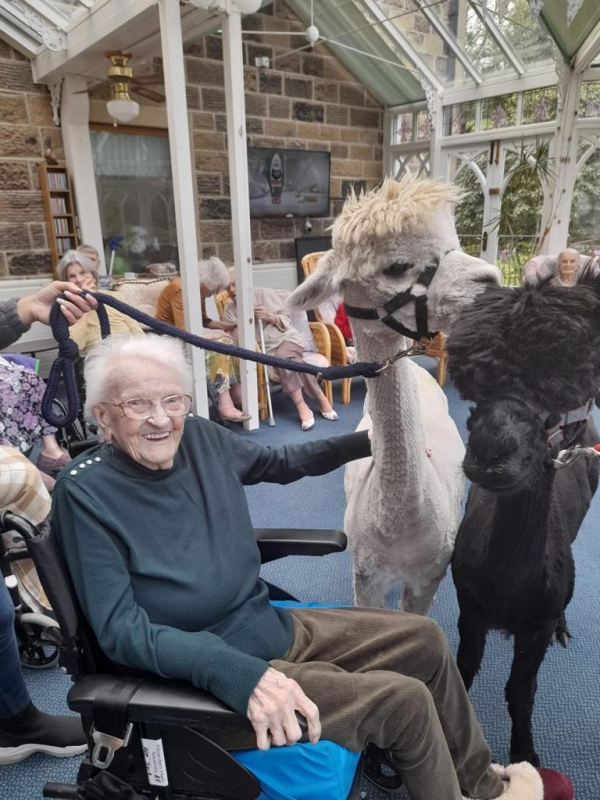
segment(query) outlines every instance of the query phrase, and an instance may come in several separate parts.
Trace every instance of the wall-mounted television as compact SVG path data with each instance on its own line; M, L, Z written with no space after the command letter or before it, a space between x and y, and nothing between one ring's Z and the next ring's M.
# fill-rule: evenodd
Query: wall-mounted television
M250 212L253 217L262 216L329 216L330 152L318 151L260 148L249 147L248 153Z

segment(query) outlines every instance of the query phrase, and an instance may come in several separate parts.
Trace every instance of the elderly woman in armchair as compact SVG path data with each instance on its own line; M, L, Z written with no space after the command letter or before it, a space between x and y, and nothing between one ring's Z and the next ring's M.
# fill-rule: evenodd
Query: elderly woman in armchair
M245 744L263 749L294 744L302 735L294 711L305 715L312 743L322 736L359 752L369 741L386 750L401 774L413 800L460 800L463 793L473 798L494 798L504 794L507 800L571 800L571 783L558 773L547 771L543 777L529 764L495 769L445 638L433 620L387 609L277 609L269 603L267 588L259 576L260 562L243 486L265 481L285 484L308 475L320 475L371 452L366 431L272 450L190 413L191 378L180 347L170 339L150 335L143 338L112 337L97 345L86 360L87 409L97 420L105 442L72 463L59 477L54 495L53 520L81 604L103 650L117 663L188 681L211 692L251 721L255 734Z

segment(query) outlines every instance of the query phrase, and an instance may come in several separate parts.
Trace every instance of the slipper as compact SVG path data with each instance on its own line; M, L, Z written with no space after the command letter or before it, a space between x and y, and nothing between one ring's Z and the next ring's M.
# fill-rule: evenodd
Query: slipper
M237 416L227 416L221 412L221 417L224 421L238 423L242 423L248 421L252 419L252 415L246 413L242 413Z

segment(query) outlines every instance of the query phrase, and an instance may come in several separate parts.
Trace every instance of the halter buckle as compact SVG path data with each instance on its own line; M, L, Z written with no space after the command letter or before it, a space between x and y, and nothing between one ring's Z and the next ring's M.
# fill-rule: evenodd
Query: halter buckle
M577 444L575 447L565 449L560 451L555 459L553 459L554 467L557 469L561 469L566 467L573 463L578 458L582 456L590 458L595 457L600 457L600 451L593 447L583 447Z
M381 362L375 374L379 375L391 366L397 361L405 357L410 357L423 354L426 350L426 348L423 344L415 343L410 347L401 351Z

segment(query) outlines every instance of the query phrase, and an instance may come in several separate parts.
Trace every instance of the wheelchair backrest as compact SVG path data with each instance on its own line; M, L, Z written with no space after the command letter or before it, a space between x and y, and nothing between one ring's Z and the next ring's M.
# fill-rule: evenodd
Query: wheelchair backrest
M53 533L49 516L37 527L12 512L3 512L0 516L0 531L13 530L21 534L26 541L29 554L35 565L40 580L49 600L60 627L64 642L62 657L63 664L69 673L75 676L100 672L115 672L115 666L102 652L80 606L57 538Z

